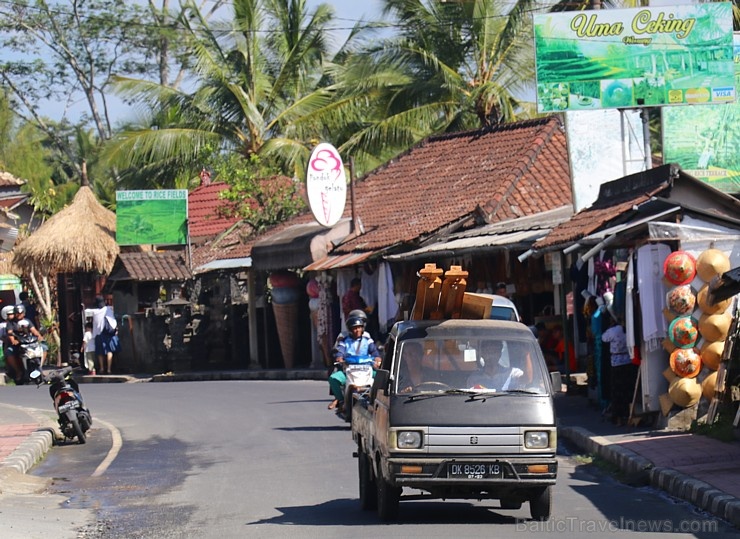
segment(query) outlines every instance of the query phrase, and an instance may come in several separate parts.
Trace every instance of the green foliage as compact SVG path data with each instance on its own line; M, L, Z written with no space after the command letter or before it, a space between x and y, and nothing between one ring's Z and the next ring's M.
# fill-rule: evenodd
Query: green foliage
M239 216L258 232L288 219L306 208L301 182L281 175L274 165L268 164L255 154L247 158L232 154L219 161L214 170L218 179L226 182L231 187L220 194L227 204L222 211L227 216Z

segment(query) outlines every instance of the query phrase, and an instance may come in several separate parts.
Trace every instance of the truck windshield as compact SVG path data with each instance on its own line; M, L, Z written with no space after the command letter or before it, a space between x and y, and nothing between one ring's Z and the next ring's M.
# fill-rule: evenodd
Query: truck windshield
M439 339L411 339L402 341L397 351L394 373L397 393L410 394L429 392L442 392L460 389L470 392L522 392L538 394L548 394L549 386L539 349L535 340L499 339L472 339L468 337Z

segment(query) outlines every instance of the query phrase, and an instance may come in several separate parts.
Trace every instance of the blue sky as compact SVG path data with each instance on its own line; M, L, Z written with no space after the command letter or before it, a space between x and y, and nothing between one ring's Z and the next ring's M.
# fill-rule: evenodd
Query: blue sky
M377 20L381 19L382 0L307 0L308 8L312 10L321 3L328 3L334 7L336 20L334 25L337 29L334 39L334 44L337 48L344 40L350 29L357 21L362 20L366 21ZM56 102L43 105L41 109L43 115L58 121L62 119L63 114L70 118L77 114L87 112L87 107L81 94L78 99L67 108ZM136 116L136 112L122 103L115 95L108 93L111 121L115 124Z

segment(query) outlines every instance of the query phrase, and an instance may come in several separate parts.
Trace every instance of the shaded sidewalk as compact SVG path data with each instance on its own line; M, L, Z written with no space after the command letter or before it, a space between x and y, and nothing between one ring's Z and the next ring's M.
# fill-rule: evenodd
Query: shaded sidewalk
M41 460L52 445L55 437L54 424L52 420L32 413L20 407L0 403L0 471L4 469L13 469L21 473L26 473L34 465Z
M616 465L627 474L688 502L721 518L740 528L740 441L724 442L711 437L683 432L674 432L644 428L618 427L603 420L598 410L590 404L585 396L560 394L555 399L558 418L558 434L581 449L598 456Z

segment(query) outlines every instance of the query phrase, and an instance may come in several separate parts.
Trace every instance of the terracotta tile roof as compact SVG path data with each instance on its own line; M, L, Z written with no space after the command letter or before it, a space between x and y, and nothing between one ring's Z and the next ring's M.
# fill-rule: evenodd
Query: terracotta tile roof
M237 258L245 258L251 256L251 248L256 238L251 234L252 230L250 226L243 222L236 224L226 233L210 240L205 243L192 246L192 267L197 268L215 260L221 260Z
M414 242L466 217L475 215L479 207L488 223L534 214L572 203L569 168L565 132L557 116L498 126L488 129L431 137L358 181L355 188L356 212L366 232L338 246L333 253L376 250L402 243ZM350 217L351 209L348 202L344 217Z
M184 281L192 278L192 274L188 267L183 251L148 251L150 252L127 253L120 253L112 270L110 280L115 281L124 281L128 280L139 281Z
M221 192L229 187L225 182L218 182L208 185L200 186L188 194L188 211L189 231L191 240L196 241L201 238L207 238L212 237L225 231L240 219L236 217L226 218L219 215L218 209L225 206L226 202L218 198Z
M545 237L535 243L532 249L539 250L553 249L553 247L575 242L605 226L627 221L633 213L633 208L646 202L659 193L666 190L670 189L672 177L678 172L669 165L664 165L653 169L628 176L603 184L600 188L599 195L593 205L580 211L569 220L557 226Z

